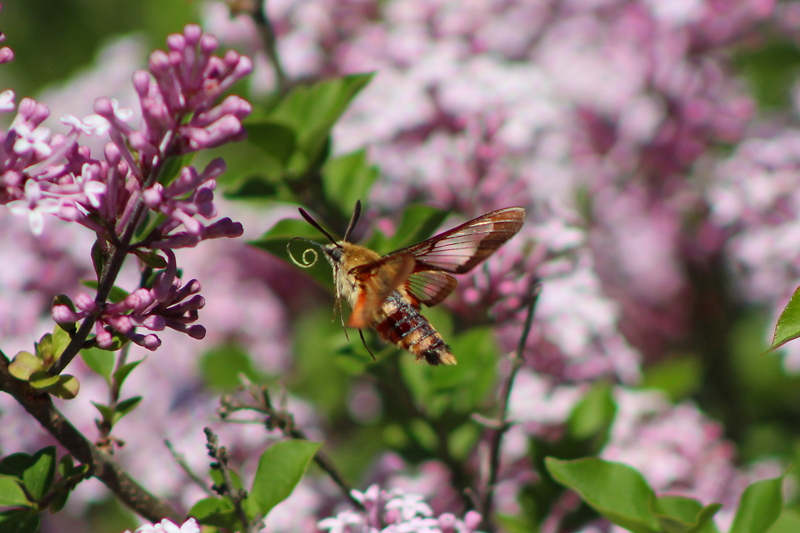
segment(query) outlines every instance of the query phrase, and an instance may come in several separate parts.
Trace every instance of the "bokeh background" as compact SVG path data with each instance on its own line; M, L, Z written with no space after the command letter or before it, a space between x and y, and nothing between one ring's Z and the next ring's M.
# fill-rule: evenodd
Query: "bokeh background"
M109 95L139 113L130 75L167 36L193 21L254 60L257 70L238 90L260 110L270 109L281 89L347 74L376 73L333 129L330 156L358 167L366 210L356 235L387 251L404 236L403 216L413 205L444 210L442 228L509 204L528 208L527 226L479 271L463 277L457 294L426 314L446 336L461 364L453 374L437 374L369 338L379 357L374 365L355 336L346 341L337 320L331 324L332 292L283 260L247 245L303 204L341 233L350 213L311 190L286 188L288 177L251 144L222 149L230 170L220 181L221 213L245 224L240 242L209 242L177 254L186 278L200 279L207 304L199 319L209 332L202 342L164 335L164 343L131 377L123 390L146 398L114 431L125 443L115 456L146 487L186 510L202 495L177 466L162 441L168 438L198 473L207 468L202 427L211 426L232 450L246 477L263 448L280 436L257 424L220 422L215 414L220 394L233 392L240 372L286 392L288 408L309 436L321 440L347 479L362 491L373 482L423 495L437 512L464 512L463 490L478 479L488 437L471 413L493 414L508 352L516 345L534 277L543 287L521 371L511 393L511 416L518 422L505 437L496 502L503 530L607 531L609 527L553 483L540 468L545 454L568 458L594 454L633 465L659 490L726 504L716 520L727 528L743 487L754 480L781 474L800 454L800 344L763 357L776 318L800 282L799 2L759 0L461 0L277 0L266 3L286 81L282 87L253 23L221 2L73 0L5 1L0 22L16 60L0 67L0 86L50 105L53 131L61 114L88 115L95 98ZM52 328L48 309L54 293L76 294L91 271L92 234L51 219L38 239L30 235L27 221L0 210L0 336L4 353L16 354ZM90 479L78 488L65 512L45 520L45 531L121 531L140 522L118 506L99 482ZM313 468L292 496L268 517L269 531L314 531L316 522L344 505L333 482ZM4 454L43 447L50 439L8 396L0 398L0 452ZM105 381L76 360L82 396L61 406L86 435L93 436L95 412L87 400L105 400ZM789 472L785 489L789 509L797 504L796 473ZM136 284L137 272L131 264L119 284ZM241 192L255 181L264 186L259 194Z

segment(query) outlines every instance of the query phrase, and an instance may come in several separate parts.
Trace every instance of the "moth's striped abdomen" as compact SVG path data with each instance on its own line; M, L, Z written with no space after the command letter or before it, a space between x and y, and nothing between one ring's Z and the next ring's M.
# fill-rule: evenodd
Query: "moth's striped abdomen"
M417 360L424 358L431 365L443 364L448 365L456 364L455 358L439 333L434 329L423 315L405 298L396 290L386 300L382 306L383 316L374 324L374 328L385 341L393 343L414 354Z

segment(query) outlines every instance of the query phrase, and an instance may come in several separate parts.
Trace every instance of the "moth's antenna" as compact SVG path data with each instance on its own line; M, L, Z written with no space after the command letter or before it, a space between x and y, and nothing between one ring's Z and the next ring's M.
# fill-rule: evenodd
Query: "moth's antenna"
M328 238L330 242L338 246L338 245L334 238L313 219L306 211L301 208L298 208L301 215L306 221Z
M357 200L355 206L354 211L344 236L344 241L349 241L349 237L355 226L357 222L360 215L361 209L361 205L360 200Z

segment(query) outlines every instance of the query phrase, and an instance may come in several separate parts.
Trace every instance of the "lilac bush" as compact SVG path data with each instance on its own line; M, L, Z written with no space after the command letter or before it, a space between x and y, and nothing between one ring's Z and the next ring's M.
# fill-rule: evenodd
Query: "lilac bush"
M767 331L799 283L796 245L797 89L788 84L789 108L766 111L746 73L759 53L779 44L792 49L800 18L796 2L607 0L565 2L410 0L282 0L263 4L208 2L203 27L190 25L147 59L148 69L135 71L128 96L102 86L88 117L65 115L55 124L45 103L0 93L0 113L18 112L1 136L0 242L13 253L1 275L0 323L5 349L41 359L43 371L80 380L79 398L58 406L82 435L113 457L166 507L127 504L152 523L136 531L197 531L200 524L240 530L359 532L614 531L596 497L546 461L592 456L633 466L654 496L673 495L725 506L714 515L718 528L731 528L743 492L752 482L781 476L791 455L798 347L788 344L779 364L755 357L766 349ZM286 263L285 241L294 236L315 238L296 218L300 204L334 234L343 231L356 197L367 209L355 234L370 247L402 242L404 230L421 240L442 223L448 227L496 208L519 204L528 210L526 226L481 268L465 276L441 310L424 311L456 351L459 364L453 374L420 368L367 335L367 351L330 321L327 296ZM269 444L310 440L325 442L313 459L321 469L300 478L276 507L257 490L266 468L256 459ZM25 414L33 409L3 381L1 452L33 451L54 442ZM116 43L93 71L49 93L56 109L112 65L120 69L131 50ZM223 478L217 458L203 483L191 475L209 468L201 429L211 425L228 452L226 467L240 471L244 494ZM62 515L81 518L108 494L92 480L79 481ZM26 355L9 366L35 388L43 383ZM233 84L247 76L249 100L231 93ZM225 238L243 235L276 258ZM69 530L59 518L44 518L47 531ZM113 369L136 363L128 379L118 380ZM117 354L103 375L101 351ZM243 51L218 55L220 42ZM0 49L0 63L14 59L8 47ZM163 448L167 437L181 462Z

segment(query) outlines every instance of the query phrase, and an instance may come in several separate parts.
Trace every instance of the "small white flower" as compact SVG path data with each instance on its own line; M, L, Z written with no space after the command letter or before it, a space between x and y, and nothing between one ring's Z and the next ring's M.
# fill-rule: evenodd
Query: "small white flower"
M404 521L408 521L414 518L418 515L429 517L433 515L433 511L423 500L422 495L412 494L403 494L394 498L387 503L386 509L400 509L402 517Z
M19 155L24 155L34 151L41 157L47 157L52 153L52 149L46 141L50 134L49 128L40 126L33 130L30 127L27 123L21 122L11 127L16 131L19 136L14 145L13 150Z
M325 529L329 530L329 533L344 533L347 526L363 525L366 519L361 515L353 511L348 510L340 513L335 517L326 518L317 523L317 527L320 529Z
M124 122L128 122L132 118L134 114L133 110L129 108L120 108L118 100L112 97L111 103L114 114L116 118Z
M90 172L91 165L87 164L83 165L81 176L77 176L77 181L90 203L95 208L100 208L100 197L106 193L107 189L106 184L96 180L92 180L90 177L97 174Z
M377 484L373 484L363 493L352 488L351 493L352 497L362 503L369 502L376 502L380 494L380 490Z
M60 202L52 198L41 198L42 193L38 183L34 179L30 179L26 182L25 189L25 198L7 203L8 210L14 214L28 216L31 232L38 237L43 232L44 224L44 213L56 213L60 208Z
M82 120L73 115L68 114L64 114L60 119L61 122L74 128L74 130L79 131L85 135L90 136L94 134L101 136L105 134L110 127L110 123L103 117L95 114L86 116Z
M136 529L135 533L200 533L200 527L194 518L190 518L179 527L175 524L165 518L161 522L154 524L146 524ZM130 533L129 530L124 533Z

